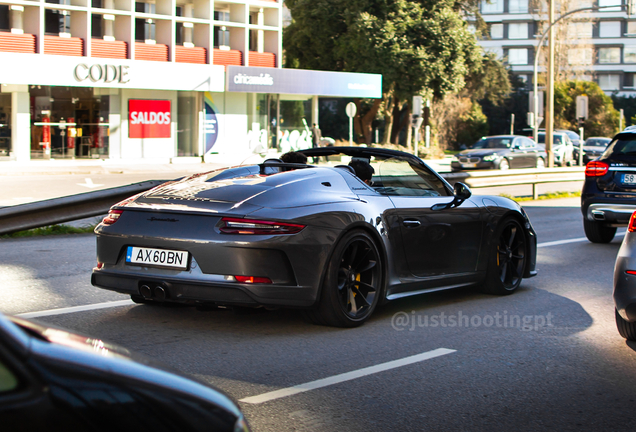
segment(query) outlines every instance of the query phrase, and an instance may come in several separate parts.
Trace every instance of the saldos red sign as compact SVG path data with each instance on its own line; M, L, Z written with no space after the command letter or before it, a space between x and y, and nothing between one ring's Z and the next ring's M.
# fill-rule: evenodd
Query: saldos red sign
M171 138L171 100L143 100L129 99L129 138Z

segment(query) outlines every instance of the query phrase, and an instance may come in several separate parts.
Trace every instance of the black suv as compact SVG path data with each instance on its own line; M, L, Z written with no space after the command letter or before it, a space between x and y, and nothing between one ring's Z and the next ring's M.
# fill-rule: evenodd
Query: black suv
M596 160L590 162L586 165L585 180L581 196L581 208L586 236L591 241L597 243L608 243L614 238L617 226L627 226L631 215L636 209L636 127L631 126L615 136L603 154Z

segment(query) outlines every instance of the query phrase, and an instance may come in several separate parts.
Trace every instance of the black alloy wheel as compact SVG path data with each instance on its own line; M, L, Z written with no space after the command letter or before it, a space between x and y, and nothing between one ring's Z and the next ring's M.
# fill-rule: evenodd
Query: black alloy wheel
M364 231L355 230L346 234L336 247L329 263L323 284L320 301L317 309L306 311L305 315L312 323L340 327L352 327L359 326L367 320L374 310L378 302L382 286L382 265L379 251L372 238Z
M494 246L489 259L487 276L484 291L488 293L502 295L513 293L520 286L526 266L527 258L527 244L524 231L520 223L515 219L506 219L501 223L496 232Z

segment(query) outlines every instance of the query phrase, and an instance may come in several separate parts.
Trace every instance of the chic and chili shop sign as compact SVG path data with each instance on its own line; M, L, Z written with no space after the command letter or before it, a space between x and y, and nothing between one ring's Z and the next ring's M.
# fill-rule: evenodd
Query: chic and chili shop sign
M151 100L129 99L128 103L129 113L129 138L139 138L143 139L150 138L171 138L171 104L170 100Z

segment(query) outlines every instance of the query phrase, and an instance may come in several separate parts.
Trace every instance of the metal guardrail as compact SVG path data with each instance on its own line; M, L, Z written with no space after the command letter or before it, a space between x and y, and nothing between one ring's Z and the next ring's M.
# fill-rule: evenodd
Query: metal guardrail
M500 171L493 170L473 171L465 171L441 174L449 183L453 184L457 182L462 182L475 189L479 188L503 186L532 185L533 198L538 199L538 184L555 183L577 181L583 181L585 178L585 167L569 167L565 168L525 169L520 169Z
M151 180L128 185L84 193L30 203L0 208L0 235L45 226L106 214L112 205L129 197L145 191L163 183L168 180Z
M45 226L106 214L110 207L120 201L164 183L169 180L151 180L123 186L19 205L0 208L0 235ZM584 180L584 167L574 167L572 168L534 169L523 169L500 171L492 170L445 173L440 174L450 183L463 182L472 188L478 188L502 186L532 185L534 199L538 197L537 184L577 181Z

